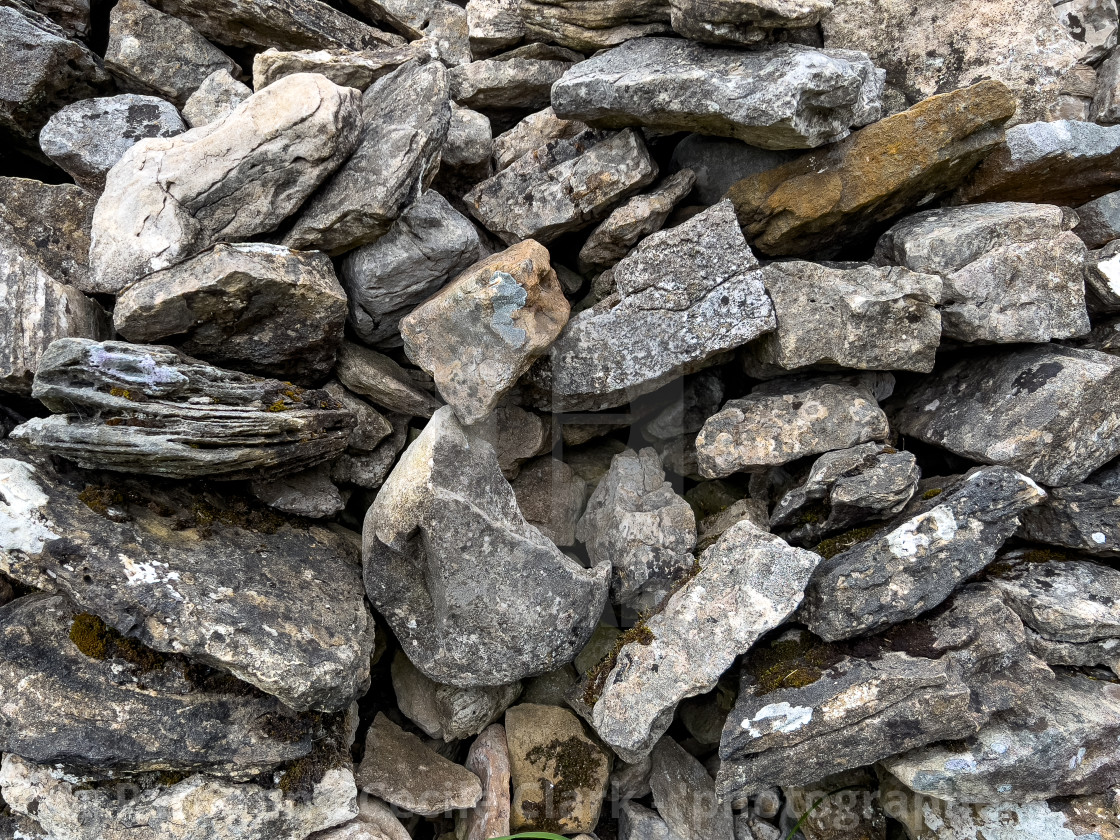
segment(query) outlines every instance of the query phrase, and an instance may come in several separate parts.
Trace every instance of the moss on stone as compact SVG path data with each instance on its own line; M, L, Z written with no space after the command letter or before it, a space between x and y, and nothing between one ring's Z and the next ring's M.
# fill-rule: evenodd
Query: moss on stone
M923 493L921 497L923 501L924 500L929 500L935 498L943 493L943 488L931 488Z
M74 616L69 635L71 640L84 655L96 660L121 659L133 665L138 673L145 673L159 669L169 661L170 657L148 647L137 640L124 636L106 624L98 617L89 613L81 613Z
M549 764L553 765L555 782L550 782L546 779L540 779L541 801L522 799L522 810L531 823L526 828L530 830L560 833L571 830L563 824L563 809L566 804L573 804L581 792L590 792L601 782L600 775L603 769L603 754L592 744L575 736L565 739L557 739L547 744L538 745L527 752L526 758L533 764L547 772Z
M102 516L107 516L110 507L123 504L126 500L123 492L112 488L87 485L78 495L79 500L91 510Z
M783 638L768 645L764 644L756 646L749 655L744 665L745 672L753 677L756 685L755 694L761 696L786 688L802 688L821 679L827 669L840 660L841 654L837 648L822 641L807 631L798 631L793 638Z
M109 392L111 396L125 399L131 401L139 401L139 397L134 395L130 390L118 387L112 387Z
M819 524L825 521L829 514L828 506L822 501L818 501L809 504L803 507L794 518L793 525L797 526L813 524Z
M839 535L827 539L820 542L811 550L825 559L830 559L843 552L873 537L883 526L876 525L856 528Z
M633 627L625 631L617 638L611 651L596 665L589 670L586 676L586 684L582 699L587 705L592 706L598 701L610 673L616 665L619 654L626 645L635 642L647 646L653 643L655 636L645 623L647 619L643 618Z

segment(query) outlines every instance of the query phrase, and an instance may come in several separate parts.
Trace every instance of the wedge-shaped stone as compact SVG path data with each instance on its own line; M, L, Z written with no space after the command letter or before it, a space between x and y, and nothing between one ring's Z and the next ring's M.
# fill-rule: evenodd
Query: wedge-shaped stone
M0 460L0 478L9 502L0 507L0 570L29 586L61 592L117 630L156 650L181 654L229 672L297 709L341 710L367 688L375 627L365 604L358 568L356 538L317 527L298 527L244 498L139 480L91 476L69 482L46 465L10 457Z
M839 143L739 181L728 190L751 246L771 256L811 254L816 258L838 251L856 237L879 232L880 226L900 214L958 186L968 174L1004 137L1000 127L1015 112L1016 102L1010 91L999 82L988 81L957 91L935 96L901 113L886 118L859 131Z
M652 753L649 781L656 810L663 817L672 837L709 838L713 840L731 840L734 835L731 802L717 799L714 782L704 765L669 736L662 738Z
M618 292L572 318L549 352L527 375L542 402L549 402L557 411L596 410L618 406L679 377L708 366L719 353L741 345L776 327L773 308L755 268L757 264L736 224L732 206L725 201L674 228L650 235L612 269Z
M114 310L114 327L128 341L150 343L167 340L176 344L182 351L218 364L283 378L309 382L320 382L331 370L342 338L348 303L329 259L320 253L292 251L281 246L251 243L217 246L178 265L143 278L119 295Z
M526 117L494 139L494 160L496 170L500 172L520 157L545 145L550 141L576 138L589 128L584 122L558 119L550 107Z
M606 47L612 47L630 39L669 31L669 11L664 0L599 0L591 4L579 0L521 0L516 4L516 22L522 27L527 39L557 44L590 53ZM471 4L490 9L492 16L503 0L472 0Z
M623 760L633 763L647 755L670 725L679 701L711 690L724 672L766 632L781 624L796 608L819 556L794 547L744 521L732 527L699 558L699 571L663 604L659 612L634 629L618 650L592 669L575 699L591 706L584 713L601 737Z
M976 461L1010 466L1046 485L1061 486L1083 481L1088 475L1120 453L1120 408L1116 405L1120 379L1120 359L1104 353L1048 345L1026 349L1005 351L984 358L980 364L974 358L956 363L920 383L893 418L898 431Z
M373 403L395 412L410 416L431 417L441 405L440 401L419 385L407 371L387 356L360 345L343 341L336 368L336 375L349 390L369 398Z
M1052 489L1044 503L1032 509L1024 517L1020 535L1033 541L1068 548L1103 557L1115 557L1120 555L1120 520L1115 513L1120 505L1120 469L1115 465L1110 465L1093 474L1083 483Z
M351 50L340 48L312 50L279 50L271 48L257 54L253 61L253 88L258 91L285 76L301 73L319 73L342 87L352 87L364 91L375 81L410 60L425 60L429 57L419 46L407 45L402 47L387 47L364 50Z
M147 274L175 265L218 242L245 240L275 228L356 148L361 131L360 96L354 89L340 87L313 73L289 76L253 95L225 119L172 138L145 140L130 148L108 174L105 189L94 213L90 256L92 289L114 294Z
M480 778L483 788L483 795L477 806L456 819L457 827L461 826L467 840L485 840L510 834L510 764L505 729L501 724L494 724L486 729L471 745L465 762L466 766Z
M211 124L224 118L234 111L238 106L252 95L253 91L246 85L236 80L228 71L221 69L206 77L201 84L191 95L182 109L183 118L193 128Z
M960 583L975 574L994 559L1004 541L1018 529L1018 514L1045 498L1045 493L1032 480L1004 466L977 468L959 480L948 483L928 499L921 499L904 512L868 539L828 557L817 567L806 593L802 616L812 631L829 642L873 631L924 613L942 603ZM822 554L831 555L827 541L816 549ZM846 544L840 536L838 547Z
M11 434L31 447L64 456L89 469L106 469L172 477L208 476L225 479L255 478L267 473L271 477L302 470L341 453L354 426L354 416L322 391L307 391L286 383L213 367L167 347L68 338L55 341L41 358L32 395L60 414L28 421Z
M423 673L439 682L466 687L501 685L553 669L571 660L591 635L606 601L610 568L606 563L585 570L523 519L511 488L502 476L493 447L462 429L449 406L435 414L392 471L367 514L364 536L365 583L369 597L398 637L406 654ZM526 615L538 616L538 620L525 622Z
M597 127L614 128L637 125L669 132L692 131L731 137L765 148L812 148L847 137L851 127L864 125L880 118L883 76L861 52L825 51L787 44L750 52L715 48L677 39L641 37L573 66L552 88L552 107L559 118L581 120Z

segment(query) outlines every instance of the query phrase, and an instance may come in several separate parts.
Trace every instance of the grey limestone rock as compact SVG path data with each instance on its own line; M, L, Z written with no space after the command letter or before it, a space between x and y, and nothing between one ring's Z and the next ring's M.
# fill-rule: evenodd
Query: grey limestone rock
M663 819L671 835L690 840L733 840L733 820L730 801L722 801L717 797L714 781L700 761L691 755L672 738L664 736L652 751L649 782L657 812Z
M526 29L520 14L520 0L468 0L466 8L467 12L468 34L472 54L479 57L496 53L517 45L525 37Z
M289 76L253 95L225 119L173 138L144 140L130 148L109 173L94 215L90 252L91 278L96 291L115 293L147 274L172 266L217 243L245 240L273 229L305 200L358 144L361 127L358 91L339 87L314 73Z
M150 343L168 340L186 353L220 365L303 382L320 382L331 371L342 338L348 302L329 259L321 253L293 251L278 245L249 243L228 245L219 244L197 256L143 278L119 294L114 311L114 327L128 341Z
M1116 0L1058 0L1053 4L1060 20L1067 28L1071 37L1080 45L1080 59L1083 63L1095 65L1108 55L1117 42L1118 11Z
M612 269L618 292L572 318L545 358L526 377L543 400L559 411L596 410L618 406L679 377L711 365L720 354L775 328L774 310L755 269L757 263L743 239L730 204L724 201L674 228L650 235Z
M255 478L267 472L273 477L310 467L343 451L355 418L324 392L305 390L286 383L213 367L167 347L67 338L56 340L41 358L32 395L60 414L28 421L11 434L30 447L61 455L91 469L107 469L173 477L211 476L226 479Z
M552 86L583 56L567 49L539 44L530 44L502 54L453 68L450 72L451 94L453 100L460 105L478 110L542 109L549 106Z
M331 480L337 484L354 484L365 489L374 490L380 487L396 462L398 456L407 444L410 431L408 416L399 414L389 414L387 418L381 418L389 423L390 429L387 437L371 449L361 446L355 446L352 439L345 452L332 463L331 472Z
M340 348L335 372L340 381L351 391L366 397L375 404L392 411L409 416L430 417L442 404L426 390L418 386L407 371L387 356L363 346L344 341Z
M1090 252L1085 276L1086 294L1086 302L1091 315L1120 313L1120 242L1110 242L1099 250ZM1104 325L1098 323L1090 333L1097 333Z
M1076 208L1078 223L1074 231L1085 243L1088 248L1093 249L1101 248L1116 239L1120 239L1120 192L1111 192Z
M526 117L494 139L494 157L496 170L500 172L524 155L546 145L550 141L576 138L589 128L586 124L575 120L560 120L549 107Z
M958 480L949 482L928 499L921 499L870 537L832 555L823 543L817 550L826 555L807 588L801 615L811 630L829 642L877 630L914 617L941 604L961 582L980 571L995 558L1004 541L1016 532L1020 512L1040 502L1046 495L1032 480L1004 466L979 467Z
M523 518L511 488L501 474L493 447L462 429L449 406L439 410L401 458L368 511L364 536L365 580L370 599L392 628L412 662L431 679L463 687L500 685L548 671L572 659L590 635L606 601L610 568L605 564L584 570ZM479 598L485 598L487 609L479 610ZM524 622L525 615L539 616L537 621Z
M1120 505L1120 476L1114 464L1093 474L1082 483L1051 489L1045 501L1025 514L1020 535L1034 541L1104 557L1120 557L1120 523L1115 512Z
M552 106L557 116L608 128L638 125L665 131L693 131L735 138L756 146L775 149L812 148L847 137L851 127L870 123L880 117L883 75L862 53L843 50L823 51L786 43L750 53L710 47L688 41L641 37L575 65L552 89Z
M1105 125L1114 125L1120 121L1120 57L1114 49L1112 54L1100 65L1098 73L1098 82L1089 111L1089 117L1093 122Z
M387 233L405 207L419 196L435 176L441 148L447 133L450 117L447 70L439 62L421 63L410 60L371 85L362 96L363 129L359 145L334 176L309 200L282 242L295 249L319 249L335 255L372 241Z
M183 118L193 129L216 122L227 116L252 95L253 91L246 85L237 80L225 69L219 69L205 78L196 90L190 95L182 109Z
M703 205L711 205L719 202L734 183L750 175L771 169L788 162L800 153L792 150L773 150L756 147L731 138L715 137L699 133L693 133L684 138L673 150L672 168L691 169L695 175L695 184L692 196Z
M521 467L511 483L519 508L527 521L560 547L567 547L575 544L577 527L587 496L587 483L567 464L550 456L534 459Z
M674 31L688 38L707 43L754 45L773 37L774 30L803 29L816 26L833 8L833 0L751 0L747 2L727 2L723 0L670 0L671 20Z
M380 25L392 28L414 43L419 40L431 51L431 55L449 67L471 62L467 11L461 5L443 0L356 0L355 5L363 14Z
M516 477L522 464L531 458L549 453L553 447L553 419L524 409L514 403L511 399L503 400L487 421L486 430L493 433L491 437L498 455L499 464L504 476L511 481ZM481 424L475 428L483 429Z
M64 30L67 36L82 40L87 40L90 34L90 0L31 0L25 4L44 15Z
M329 465L321 464L307 470L272 480L259 479L252 482L251 491L255 497L271 508L293 515L313 519L320 519L332 516L342 510L345 505L343 498L337 487L331 481L331 470Z
M410 44L399 47L383 47L361 50L340 48L293 50L266 49L255 56L253 63L253 88L258 91L281 78L298 73L320 73L339 86L352 87L364 91L374 82L410 60L424 61L431 58L419 45Z
M361 796L358 802L358 816L353 820L331 829L313 834L306 840L410 840L411 836L390 807L384 801L372 796Z
M483 795L478 804L461 819L457 819L457 825L463 825L464 840L489 840L493 837L509 835L510 831L510 766L508 749L504 726L494 723L481 733L471 744L465 763L467 768L479 776L483 786Z
M606 2L584 3L577 0L521 0L516 9L528 40L549 42L590 53L602 48L611 47L630 39L669 31L669 5L663 0L610 0ZM490 6L494 0L482 0L483 5Z
M626 799L621 804L619 818L619 840L681 840L681 838L670 830L667 824L657 812L639 804L631 799ZM753 840L753 835L747 835L748 840Z
M981 365L971 359L957 362L927 378L909 393L892 419L900 432L979 462L1008 465L1046 485L1059 486L1078 483L1120 453L1120 440L1114 432L1120 428L1120 416L1113 395L1120 382L1120 358L1099 352L1048 345L1030 348L1004 351L985 356Z
M45 273L60 283L73 286L82 291L88 291L88 259L90 230L96 198L74 184L47 184L36 180L10 177L0 177L0 190L5 198L0 203L0 228L10 241L4 245L4 251L19 248L31 252Z

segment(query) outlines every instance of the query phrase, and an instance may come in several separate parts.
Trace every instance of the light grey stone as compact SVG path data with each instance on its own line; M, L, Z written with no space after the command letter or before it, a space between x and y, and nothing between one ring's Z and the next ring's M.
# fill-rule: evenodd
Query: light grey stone
M834 0L750 0L746 2L727 2L723 0L670 0L672 26L676 32L688 38L709 43L754 45L773 36L774 30L803 29L816 26L833 8Z
M695 177L695 183L692 195L698 202L709 206L719 202L734 183L748 176L774 168L790 161L798 155L798 151L762 149L730 138L714 137L699 133L693 133L684 138L673 150L671 164L673 168L693 170Z
M500 172L522 156L543 146L553 140L574 139L589 129L586 124L575 120L560 120L549 107L523 118L515 125L499 135L494 141L494 156L496 170Z
M541 109L549 105L551 87L583 56L561 47L552 47L541 44L531 44L492 57L453 68L450 73L451 98L460 105L478 110Z
M270 48L255 55L253 65L253 88L258 91L285 76L300 73L320 73L339 86L352 87L364 91L374 82L408 61L415 59L422 62L431 58L420 45L410 44L400 47L384 47L362 50L335 48L312 50L280 50Z
M523 39L526 33L525 25L520 15L520 0L468 0L466 5L469 41L472 53L476 57L490 55L515 46Z
M1118 11L1116 0L1052 0L1060 22L1065 25L1074 41L1080 45L1080 61L1089 64L1095 64L1105 58L1117 43Z
M587 484L564 462L551 457L542 457L525 464L510 482L520 509L527 521L560 547L568 547L575 544L577 524L583 511L587 493Z
M182 114L187 123L193 128L216 122L227 116L252 95L253 91L246 85L237 80L225 69L220 69L205 78L199 86L189 97L183 107Z
M650 785L655 806L672 835L691 840L734 840L731 803L717 799L714 781L702 764L670 737L664 736L651 753Z
M340 349L335 372L342 384L355 393L369 398L372 402L389 410L410 416L431 417L442 403L425 390L417 386L408 373L389 357L357 344L344 341Z
M251 488L253 495L268 506L285 513L313 519L320 519L332 516L344 508L344 501L337 487L331 482L329 465L321 464L304 471L273 480L259 479L252 482Z
M370 796L361 796L358 802L358 815L355 819L334 828L313 834L306 840L411 840L411 835L386 803L378 798Z
M674 834L658 813L631 800L622 801L619 818L619 840L682 840L679 836ZM749 835L745 840L754 840Z

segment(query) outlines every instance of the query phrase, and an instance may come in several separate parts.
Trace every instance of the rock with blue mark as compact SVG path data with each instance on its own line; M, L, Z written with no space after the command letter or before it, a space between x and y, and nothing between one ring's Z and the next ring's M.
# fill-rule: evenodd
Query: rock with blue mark
M549 348L567 322L570 307L544 247L533 241L521 242L474 265L400 321L400 332L409 358L432 375L440 394L454 409L461 422L475 424L487 417L535 360Z
M994 560L1001 545L1019 528L1018 514L1045 499L1045 493L1035 482L1010 468L998 467L977 468L964 476L930 488L898 517L880 528L871 525L861 533L842 535L820 544L816 550L827 557L817 569L808 588L801 616L813 632L829 641L861 635L915 617L941 604L959 584Z

